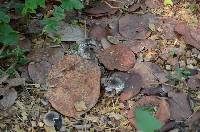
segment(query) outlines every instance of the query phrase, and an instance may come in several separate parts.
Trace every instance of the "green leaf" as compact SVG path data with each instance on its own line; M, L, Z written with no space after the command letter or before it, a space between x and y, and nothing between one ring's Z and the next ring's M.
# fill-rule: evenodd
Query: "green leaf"
M52 18L47 18L43 19L42 23L45 25L43 29L43 32L54 32L58 30L59 26L58 27L58 22L55 17L50 17Z
M83 5L79 0L63 0L61 7L66 10L71 10L75 9L79 10L85 7Z
M5 45L16 45L18 42L19 38L19 34L15 31L13 30L11 26L5 23L0 23L0 43L3 43Z
M36 10L38 6L43 7L45 7L45 0L25 0L25 4L23 9L22 12L23 15L26 15L30 13L36 13L36 11L34 10Z
M137 110L136 108L136 114L135 112L136 118L136 125L138 129L142 132L155 132L155 131L160 129L162 126L160 122L152 115L150 113L138 108Z
M12 77L16 74L15 65L17 64L13 63L6 71L7 74Z
M7 23L11 22L10 21L10 17L7 15L2 11L0 11L0 22Z
M25 5L21 3L16 3L14 8L16 9L14 10L18 13L21 13Z
M45 0L37 0L37 5L44 8L45 6Z
M164 5L171 5L172 7L173 3L172 0L164 0Z
M58 21L63 20L65 18L64 9L59 6L55 6L54 9L53 15L57 20Z

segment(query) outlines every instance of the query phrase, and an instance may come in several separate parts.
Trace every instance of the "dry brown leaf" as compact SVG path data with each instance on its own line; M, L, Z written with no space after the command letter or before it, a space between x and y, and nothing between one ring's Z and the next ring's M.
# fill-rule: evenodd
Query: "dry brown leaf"
M112 45L112 46L108 48L103 50L103 51L98 54L98 57L101 63L103 63L105 67L109 70L113 70L116 69L122 71L127 71L129 70L134 66L135 62L135 56L134 54L130 49L123 45Z
M47 92L47 96L51 104L56 110L65 115L71 117L76 117L86 112L92 108L96 103L98 100L100 92L100 69L97 65L92 62L73 55L68 55L63 58L63 59L53 66L49 73L48 78L48 82L50 86L55 86L51 90ZM75 109L74 105L81 100L84 101L87 108L83 111L80 112Z

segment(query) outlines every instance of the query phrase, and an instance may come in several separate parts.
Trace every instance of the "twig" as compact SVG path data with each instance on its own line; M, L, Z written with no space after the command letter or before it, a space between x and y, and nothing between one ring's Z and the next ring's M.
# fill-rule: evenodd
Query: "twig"
M120 9L122 7L117 7L113 6L109 3L106 1L102 1L106 4L111 8L114 9Z

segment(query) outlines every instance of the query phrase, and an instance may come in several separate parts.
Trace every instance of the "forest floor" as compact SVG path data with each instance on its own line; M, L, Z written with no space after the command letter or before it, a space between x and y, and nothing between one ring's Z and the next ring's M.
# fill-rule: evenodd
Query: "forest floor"
M146 0L145 2L123 1L118 0L112 1L107 1L95 2L89 5L82 11L78 11L67 12L65 21L61 23L61 29L57 32L61 37L61 43L57 45L54 41L56 35L52 33L45 35L41 35L42 27L38 23L39 15L32 16L26 28L24 29L20 22L16 24L17 15L13 22L15 30L26 30L26 33L20 35L20 47L25 50L30 63L16 68L18 72L13 79L5 75L0 80L1 87L0 104L2 111L0 111L0 131L6 131L21 132L25 131L38 132L50 132L61 131L65 132L76 131L116 131L125 132L137 130L135 110L139 107L144 107L153 113L163 126L160 131L164 132L171 131L195 132L200 131L200 30L199 15L200 9L197 1L181 1L175 0L173 5L166 6L158 0ZM50 10L46 8L47 12Z

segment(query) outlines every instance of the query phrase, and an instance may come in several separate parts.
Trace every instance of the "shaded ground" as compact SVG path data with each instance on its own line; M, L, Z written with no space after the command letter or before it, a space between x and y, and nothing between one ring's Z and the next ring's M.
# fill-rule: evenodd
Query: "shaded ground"
M200 113L200 60L199 11L198 6L194 7L193 2L181 1L175 1L173 6L163 6L162 2L153 3L147 0L143 3L125 2L97 3L77 15L67 17L66 22L60 32L62 41L61 45L55 45L49 37L44 37L35 33L28 37L24 37L23 41L31 46L24 45L21 41L23 47L28 50L28 57L31 62L26 66L18 68L19 74L15 80L10 80L5 77L0 80L1 86L5 88L1 93L4 93L0 97L0 131L40 131L53 132L57 130L62 131L135 131L135 117L134 112L136 107L153 107L155 110L155 116L164 126L161 131L177 130L178 131L199 131ZM45 114L50 111L56 111L61 113L60 117L54 113L56 121L52 123L44 120ZM41 31L35 27L30 25L31 31ZM69 18L76 20L69 25ZM123 8L125 3L128 8ZM53 33L48 35L53 38ZM51 120L50 116L47 120Z

